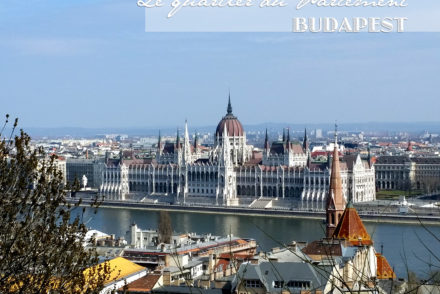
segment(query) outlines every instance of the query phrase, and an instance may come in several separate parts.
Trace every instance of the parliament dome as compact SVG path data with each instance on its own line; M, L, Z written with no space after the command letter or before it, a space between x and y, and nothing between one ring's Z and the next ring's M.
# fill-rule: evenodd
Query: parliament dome
M215 136L222 137L223 133L226 126L228 132L228 136L233 137L237 137L244 136L244 130L242 125L238 118L232 114L232 108L230 100L230 96L229 98L227 110L227 113L218 124L216 129Z

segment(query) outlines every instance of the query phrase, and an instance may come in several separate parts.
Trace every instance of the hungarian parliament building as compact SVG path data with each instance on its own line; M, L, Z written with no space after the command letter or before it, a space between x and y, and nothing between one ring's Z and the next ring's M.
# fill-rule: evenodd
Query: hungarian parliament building
M132 156L125 156L123 151L119 159L107 159L103 168L102 179L99 191L106 199L123 200L128 199L134 195L142 195L147 199L171 199L170 202L183 204L189 201L194 203L207 201L215 205L232 206L239 205L261 199L272 199L295 202L306 208L324 209L328 192L332 161L329 155L327 162L313 163L306 133L302 144L290 140L290 131L284 132L282 140L270 142L266 131L265 143L262 149L247 144L246 133L241 123L233 113L230 98L226 114L218 123L215 133L214 144L212 148L200 145L196 135L191 142L186 121L183 134L178 133L174 142L163 142L159 133L155 159L137 159ZM369 159L361 159L360 155L346 155L341 157L340 162L343 192L346 201L359 202L375 200L375 170ZM337 137L335 132L335 146L337 146Z

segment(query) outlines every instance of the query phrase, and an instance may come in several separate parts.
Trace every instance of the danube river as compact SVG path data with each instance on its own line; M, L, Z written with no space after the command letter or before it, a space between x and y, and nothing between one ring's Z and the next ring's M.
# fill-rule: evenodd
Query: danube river
M317 220L257 216L210 214L187 212L170 212L173 230L180 233L189 232L204 233L225 236L231 233L236 236L256 239L262 251L266 251L289 243L294 240L299 241L311 241L323 238L325 227L321 221ZM365 223L367 229L374 239L376 250L380 253L382 245L384 254L394 268L398 277L406 277L407 267L421 276L426 277L429 270L438 270L440 262L435 258L440 258L440 226L428 226L424 228L420 225L380 223L369 223ZM158 221L158 212L149 210L135 210L119 208L99 208L96 215L92 209L87 209L83 216L83 221L88 227L119 236L123 236L129 240L128 232L132 223L136 223L141 229L156 229ZM434 264L430 269L429 263Z

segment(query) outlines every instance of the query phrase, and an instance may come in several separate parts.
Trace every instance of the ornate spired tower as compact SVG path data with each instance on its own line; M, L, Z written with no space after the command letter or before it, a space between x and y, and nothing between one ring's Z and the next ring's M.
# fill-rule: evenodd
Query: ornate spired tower
M342 190L342 182L340 172L340 168L338 148L337 141L337 126L335 126L335 143L332 162L330 182L329 193L327 198L326 215L326 237L331 239L345 208L345 202Z

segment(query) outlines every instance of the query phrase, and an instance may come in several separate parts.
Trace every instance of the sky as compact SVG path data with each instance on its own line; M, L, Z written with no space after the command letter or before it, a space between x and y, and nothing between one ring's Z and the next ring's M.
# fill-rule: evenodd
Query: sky
M238 33L148 33L144 31L144 10L137 7L134 0L85 1L33 0L27 1L1 0L0 5L0 87L1 115L7 113L20 119L20 125L26 127L123 127L181 126L187 118L191 126L215 125L226 112L228 93L230 92L234 114L245 124L258 124L268 122L307 124L339 121L348 123L369 122L439 122L440 96L440 33L346 34Z

